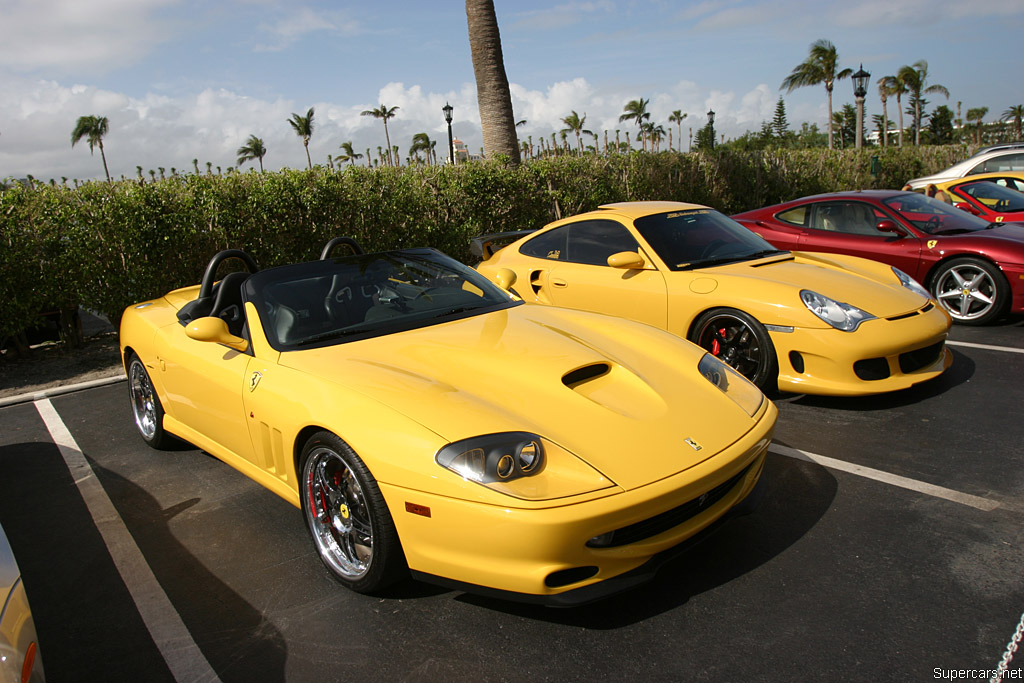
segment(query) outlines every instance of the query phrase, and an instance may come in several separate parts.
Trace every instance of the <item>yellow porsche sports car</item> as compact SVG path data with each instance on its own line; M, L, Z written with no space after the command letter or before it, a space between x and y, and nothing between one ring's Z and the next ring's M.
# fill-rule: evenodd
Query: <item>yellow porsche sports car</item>
M515 291L524 301L606 313L650 324L690 340L720 358L763 389L833 395L871 394L902 389L940 375L953 361L944 343L952 320L927 291L899 269L857 257L781 251L731 219L705 206L674 202L635 202L605 205L594 211L557 221L537 231L488 235L473 240L473 252L483 259L477 270L498 283L515 273ZM516 239L503 248L494 249L501 240Z
M568 605L583 603L637 584L701 533L751 504L778 412L755 386L705 351L661 330L606 315L527 305L474 271L430 248L330 257L330 244L321 260L260 270L246 254L233 249L213 257L200 284L127 308L120 337L135 422L143 440L158 448L174 435L200 447L302 509L317 552L334 578L358 592L375 592L407 574L442 585L521 600ZM231 272L216 282L219 264L237 256L250 272Z

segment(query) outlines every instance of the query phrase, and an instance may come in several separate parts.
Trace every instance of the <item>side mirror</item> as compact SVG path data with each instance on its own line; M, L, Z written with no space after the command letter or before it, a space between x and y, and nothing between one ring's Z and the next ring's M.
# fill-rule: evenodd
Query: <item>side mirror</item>
M191 321L186 327L186 335L190 338L198 341L219 343L241 352L248 351L248 341L231 334L225 321L218 317L206 316Z
M499 268L495 274L495 283L504 290L509 291L515 283L518 278L513 270L506 268Z
M607 263L610 267L624 269L641 269L645 266L645 262L642 256L636 252L619 252L608 257Z
M953 205L957 208L968 212L974 215L980 215L980 211L979 211L973 206L966 202L958 202Z
M891 233L901 237L906 234L895 222L890 219L885 219L878 222L875 227L879 232Z

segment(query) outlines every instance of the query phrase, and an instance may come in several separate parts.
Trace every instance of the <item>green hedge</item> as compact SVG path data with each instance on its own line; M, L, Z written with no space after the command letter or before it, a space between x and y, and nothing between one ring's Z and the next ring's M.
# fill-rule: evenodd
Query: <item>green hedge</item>
M511 167L500 160L440 167L314 169L306 171L180 176L154 182L92 182L75 189L53 184L11 185L0 192L0 337L8 338L32 323L38 311L80 305L106 314L116 326L125 307L179 286L197 283L211 254L222 248L244 248L263 267L316 258L325 242L335 236L353 236L369 250L429 245L467 262L469 238L482 233L532 228L610 202L655 199L697 202L733 213L810 194L855 188L899 187L908 179L941 169L969 155L966 148L945 146L880 150L771 150L759 152L674 153L563 157ZM871 156L880 156L882 172L877 179L870 176Z

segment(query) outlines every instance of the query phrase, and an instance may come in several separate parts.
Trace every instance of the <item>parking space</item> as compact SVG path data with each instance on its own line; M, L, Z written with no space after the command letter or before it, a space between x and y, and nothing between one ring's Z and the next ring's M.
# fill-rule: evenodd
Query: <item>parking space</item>
M821 680L930 680L951 669L994 670L1024 610L1024 515L1020 407L1024 392L1024 329L1015 323L981 330L954 328L953 337L957 344L954 368L936 382L895 395L849 399L779 396L780 422L766 471L767 493L757 513L734 520L640 589L572 611L517 605L408 582L381 598L356 595L335 584L318 562L299 511L217 460L187 446L166 453L149 450L134 431L123 383L53 398L48 402L88 464L88 472L69 468L38 405L30 403L0 409L0 517L17 555L36 617L46 670L52 679L241 680L564 680L637 678L695 680L776 680L800 672ZM930 486L988 503L982 507L935 495ZM823 466L813 455L843 463L842 467ZM106 514L96 494L113 504ZM1010 667L1020 678L1021 657Z

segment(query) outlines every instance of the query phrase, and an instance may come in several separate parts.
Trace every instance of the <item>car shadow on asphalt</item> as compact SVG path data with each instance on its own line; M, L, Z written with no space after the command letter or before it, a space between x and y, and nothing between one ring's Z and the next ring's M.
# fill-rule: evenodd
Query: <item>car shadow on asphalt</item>
M765 492L759 506L752 514L732 519L685 554L665 564L650 582L600 601L573 608L559 608L511 603L466 593L457 596L456 600L499 612L552 623L602 630L620 629L683 606L693 597L721 586L758 569L793 545L812 529L829 509L837 493L838 483L829 470L817 464L769 454L764 475Z
M848 397L782 394L773 397L774 401L841 410L868 411L883 411L919 403L939 396L969 381L975 373L976 367L975 362L968 356L955 349L951 349L953 356L953 363L947 371L935 378L903 390L888 393Z

